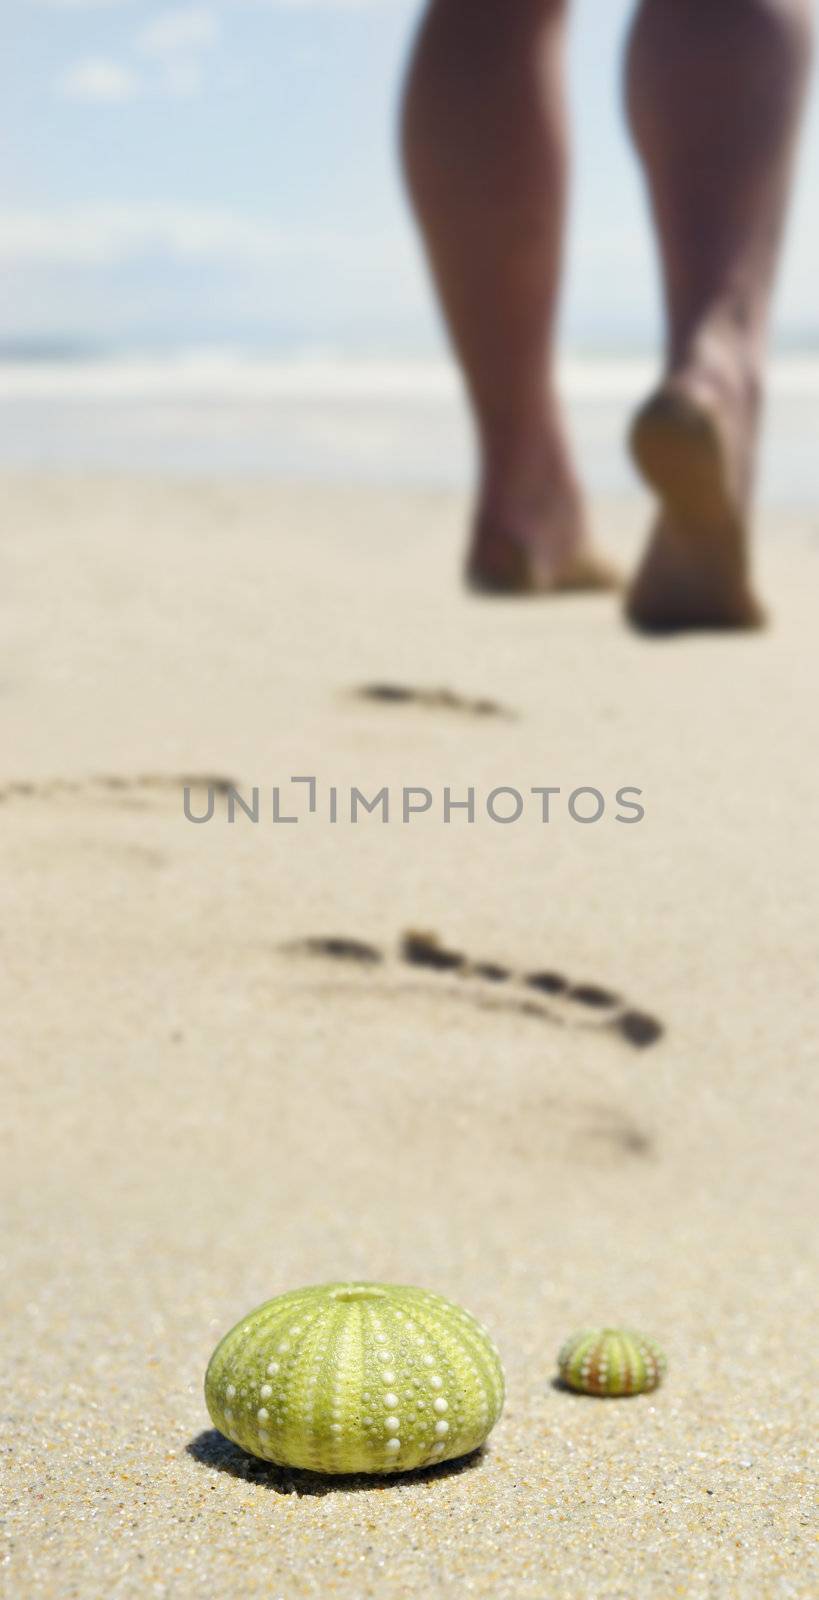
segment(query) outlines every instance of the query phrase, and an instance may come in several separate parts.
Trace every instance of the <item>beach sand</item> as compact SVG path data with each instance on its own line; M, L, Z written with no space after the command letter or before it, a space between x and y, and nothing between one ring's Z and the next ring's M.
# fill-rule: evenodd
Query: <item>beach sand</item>
M816 652L819 518L767 519L760 558L775 623L766 634L645 640L626 630L608 597L494 601L468 596L457 583L464 506L455 494L104 478L6 477L1 483L3 987L4 1434L8 1593L17 1596L488 1596L495 1600L813 1596L809 1450L815 1434L815 1152L811 1124L817 1051ZM421 1284L462 1302L486 1323L503 1352L507 1406L485 1452L459 1466L395 1480L324 1481L251 1461L212 1432L201 1394L205 1366L218 1337L254 1304L292 1287L346 1276ZM670 1376L654 1395L600 1402L554 1388L556 1348L575 1327L599 1323L640 1327L666 1347ZM328 821L328 787L365 790L425 786L435 799L423 817ZM183 817L184 775L260 785L266 820L226 822L223 793L206 827ZM398 947L408 928L512 972L506 981L407 964ZM645 507L626 501L596 508L601 541L630 561L643 528ZM505 827L487 817L484 796L501 784L528 794L522 819ZM366 940L383 955L371 964L319 953L302 942L331 936ZM585 784L604 793L607 812L593 827L571 820L565 795ZM442 821L442 787L477 789L477 821ZM616 823L614 793L626 784L643 790L640 825ZM643 1044L621 1022L634 1010L664 1030ZM569 986L550 998L521 977L547 969ZM414 701L357 694L383 683L425 691ZM548 827L529 789L560 787ZM299 824L271 823L274 784ZM316 812L289 779L317 775ZM570 994L578 984L608 991L608 1005Z

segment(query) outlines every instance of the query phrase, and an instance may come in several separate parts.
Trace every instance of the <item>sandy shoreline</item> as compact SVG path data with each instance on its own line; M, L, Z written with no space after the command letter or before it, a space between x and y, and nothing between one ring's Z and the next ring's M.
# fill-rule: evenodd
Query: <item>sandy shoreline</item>
M774 626L767 635L646 642L626 631L606 597L546 604L475 600L455 586L463 509L457 495L21 475L2 479L2 802L5 914L3 1212L8 1219L5 1338L9 1593L35 1595L493 1596L493 1600L801 1596L816 1593L809 1514L813 1342L811 1241L815 1162L810 1123L816 1057L815 624L819 550L816 516L793 517L760 543ZM346 1276L420 1283L463 1302L487 1323L504 1354L509 1401L485 1454L459 1471L349 1489L252 1465L210 1434L200 1384L215 1339L254 1303L292 1286ZM230 776L246 791L313 773L326 789L556 787L641 788L647 815L638 826L576 824L561 806L547 828L530 808L515 825L426 818L331 824L323 808L290 826L186 822L181 787L188 774ZM670 1377L659 1393L623 1403L582 1400L552 1388L556 1347L575 1326L600 1321L641 1325L668 1349ZM544 967L620 996L610 1013L563 1000L526 1011L525 987L424 970L399 960L398 941L412 927L522 975ZM359 697L357 687L386 681L498 702L513 715ZM332 933L370 941L385 955L372 970L285 946ZM597 508L602 539L629 560L641 536L644 510L626 502ZM663 1037L639 1049L610 1022L625 1006L658 1018Z

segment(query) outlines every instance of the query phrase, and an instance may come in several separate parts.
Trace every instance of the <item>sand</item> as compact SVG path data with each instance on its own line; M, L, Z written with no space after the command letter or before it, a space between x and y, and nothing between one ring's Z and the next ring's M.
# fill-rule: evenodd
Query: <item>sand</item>
M767 634L646 641L625 630L606 596L539 602L470 598L456 584L463 507L457 496L264 485L9 477L2 481L3 1058L4 1390L6 1581L13 1596L493 1596L493 1600L807 1596L816 1592L810 1505L815 1307L816 838L816 631L819 530L816 517L767 519L761 558L776 623ZM457 1469L379 1482L318 1480L252 1462L212 1433L201 1390L215 1340L256 1302L300 1284L344 1276L420 1283L461 1301L486 1322L504 1354L508 1404L485 1452ZM657 1393L625 1401L586 1400L553 1387L556 1348L574 1327L601 1322L643 1327L667 1348L670 1377ZM226 822L224 794L203 827L183 817L184 774L259 785L266 820ZM407 964L398 948L406 930L428 931L475 962L508 966L507 980ZM627 501L596 508L601 538L631 560L646 509ZM389 789L395 815L348 821L350 785ZM360 963L302 947L330 935L375 945L382 960ZM600 789L607 811L595 826L572 821L565 796L580 785ZM527 794L518 823L492 822L484 798L497 785ZM626 784L643 790L640 824L616 823L614 793ZM476 786L476 822L441 816L444 785L458 798ZM634 1009L663 1026L655 1042L637 1043L620 1024ZM401 823L401 789L428 787L431 811ZM532 990L524 976L548 969L567 980L562 996ZM417 700L358 696L357 688L381 684L418 688ZM271 822L271 786L301 813L297 825ZM548 827L528 790L561 787ZM317 775L316 812L288 781ZM611 1003L590 1005L570 989L605 989ZM341 793L340 822L327 820L329 786Z

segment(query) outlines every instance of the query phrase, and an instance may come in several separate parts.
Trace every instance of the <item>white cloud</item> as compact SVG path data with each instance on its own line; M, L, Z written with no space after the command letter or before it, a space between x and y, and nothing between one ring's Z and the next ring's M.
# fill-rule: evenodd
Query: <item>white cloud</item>
M215 46L220 34L219 18L214 11L205 6L189 5L162 10L136 34L129 55L141 63L138 71L127 61L121 63L106 57L88 57L68 68L58 80L58 89L68 98L89 103L113 105L151 94L176 97L190 97L202 87L204 58ZM78 7L81 0L48 0L48 3ZM92 3L114 4L117 0L92 0Z
M194 96L203 87L205 58L214 50L222 32L221 12L211 5L183 4L160 10L132 37L128 55L140 65L137 71L126 60L123 64L101 56L85 59L70 67L57 82L61 93L72 99L99 104L120 104L140 96L156 95L182 98ZM332 9L360 10L393 4L396 0L249 0L268 9L309 10ZM38 4L73 11L127 6L130 0L37 0Z
M219 34L219 22L214 12L207 8L198 6L187 6L168 10L161 13L148 24L137 37L136 47L145 54L162 61L174 60L208 50L215 44Z
M158 14L135 38L135 49L150 61L158 77L155 87L161 92L176 97L192 96L202 87L204 57L213 49L221 32L218 16L208 7L193 5L168 9Z
M59 80L59 88L66 97L80 101L113 105L132 100L139 90L139 80L129 68L107 58L91 57L76 63L66 71Z

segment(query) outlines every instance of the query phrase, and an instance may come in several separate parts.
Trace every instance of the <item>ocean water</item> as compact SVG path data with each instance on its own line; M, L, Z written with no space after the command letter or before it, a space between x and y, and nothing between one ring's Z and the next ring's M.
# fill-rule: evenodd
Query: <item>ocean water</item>
M155 472L197 476L233 474L343 483L402 484L460 489L470 484L474 458L472 432L457 370L448 359L359 359L314 353L285 359L210 349L172 354L138 354L103 358L0 360L0 468ZM628 493L636 481L622 445L630 413L657 376L654 362L637 355L621 357L570 357L561 364L561 384L573 437L587 484L594 493ZM819 508L819 355L787 355L772 363L761 477L761 495L768 504Z

